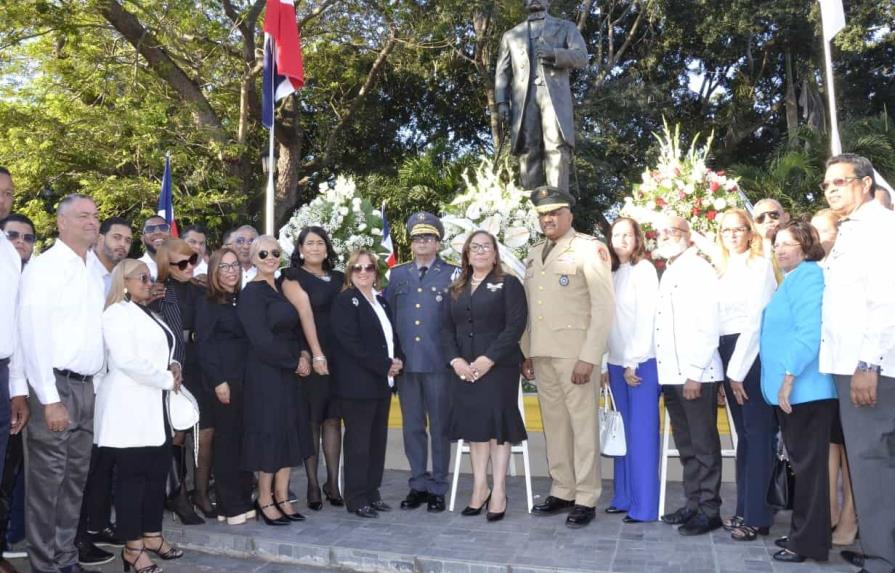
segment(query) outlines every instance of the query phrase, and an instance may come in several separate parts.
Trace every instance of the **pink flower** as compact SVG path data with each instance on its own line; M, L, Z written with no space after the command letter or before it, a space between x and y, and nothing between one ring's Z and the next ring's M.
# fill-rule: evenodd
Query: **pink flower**
M709 186L710 191L712 194L716 193L719 188L720 188L720 184L716 181L712 181Z
M706 217L711 221L714 221L716 217L717 214L716 211L709 211L706 213Z

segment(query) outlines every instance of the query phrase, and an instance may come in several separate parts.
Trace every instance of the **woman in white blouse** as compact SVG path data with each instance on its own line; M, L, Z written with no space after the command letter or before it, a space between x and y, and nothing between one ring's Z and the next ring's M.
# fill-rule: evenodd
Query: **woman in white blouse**
M606 513L627 513L624 522L631 523L657 520L659 491L658 474L659 450L659 420L658 401L660 389L658 382L653 336L654 321L659 283L656 270L646 256L643 233L638 223L631 218L621 217L614 221L611 232L611 255L616 306L608 344L608 380L618 409L624 420L627 448L627 456L614 458L614 496Z
M752 541L759 535L767 535L774 514L765 502L774 459L774 438L777 428L774 410L762 398L760 387L760 363L758 356L761 315L777 286L772 264L763 254L762 239L747 213L740 209L729 209L721 216L718 250L711 260L719 272L721 331L719 350L726 373L724 388L738 437L736 464L737 504L735 515L723 522L735 541Z

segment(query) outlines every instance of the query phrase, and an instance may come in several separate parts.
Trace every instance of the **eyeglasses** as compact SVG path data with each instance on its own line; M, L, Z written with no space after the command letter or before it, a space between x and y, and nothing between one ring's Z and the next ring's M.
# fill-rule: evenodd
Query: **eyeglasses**
M781 243L776 243L774 244L774 248L779 250L781 248L788 248L801 247L801 243L795 242L779 242Z
M240 269L240 265L237 261L232 263L219 263L218 268L220 272L235 272Z
M411 242L416 243L426 243L435 242L439 239L436 235L425 234L423 235L419 235L411 237Z
M493 246L488 244L471 243L469 246L469 251L473 253L487 253L493 251Z
M175 262L173 261L168 262L170 265L175 266L181 271L185 271L188 266L196 266L198 259L198 254L194 254L187 259Z
M721 229L720 233L723 235L737 235L746 233L750 229L740 226L742 227L737 227L727 228Z
M157 232L165 233L170 232L171 227L168 223L154 224L148 224L144 226L143 231L145 234L149 234Z
M254 238L238 237L232 240L233 245L234 244L241 247L246 246L250 246L254 243Z
M35 234L29 233L22 233L15 231L10 230L5 232L7 238L11 241L15 241L21 239L25 242L31 244L35 242L36 238Z
M351 267L352 272L357 273L365 272L369 273L373 273L376 269L375 265L371 263L366 265L356 264Z
M661 236L665 236L665 235L669 236L678 237L688 232L688 230L676 227L667 227L669 228L660 229L657 233Z
M781 217L781 213L777 211L770 211L757 215L755 218L756 223L760 224L764 224L767 219L778 221Z
M135 276L129 276L125 278L128 280L139 280L143 284L148 284L152 282L152 279L150 275L146 273L142 273Z
M258 255L261 260L264 260L268 258L268 256L272 256L275 258L279 259L282 254L280 250L275 249L270 251L266 250L262 250L258 252Z
M831 188L841 188L854 181L863 179L863 177L852 176L852 177L835 178L829 181L825 181L819 184L819 187L822 192L825 192Z

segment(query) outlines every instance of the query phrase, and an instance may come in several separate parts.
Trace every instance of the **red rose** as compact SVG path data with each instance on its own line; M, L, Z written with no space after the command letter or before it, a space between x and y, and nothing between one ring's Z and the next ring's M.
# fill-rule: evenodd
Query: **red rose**
M716 217L716 211L708 211L706 214L706 216L709 220L714 221Z
M720 184L715 181L712 181L709 186L710 190L710 192L714 194L720 188Z
M655 204L656 202L657 207L663 207L667 204L665 200L662 198L660 197L656 199Z

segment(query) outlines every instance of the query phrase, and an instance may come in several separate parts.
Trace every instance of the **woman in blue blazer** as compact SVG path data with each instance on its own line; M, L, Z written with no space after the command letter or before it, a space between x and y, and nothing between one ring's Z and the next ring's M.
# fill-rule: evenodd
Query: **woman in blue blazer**
M823 271L816 262L825 256L817 232L807 222L792 222L780 228L774 240L775 255L785 278L764 310L760 342L762 373L761 387L764 399L776 407L783 438L795 476L794 504L789 535L776 541L783 549L774 554L774 560L786 562L801 562L808 558L826 562L831 547L828 457L831 427L838 402L834 383L830 375L820 373L818 359L821 334L821 312L824 284Z

